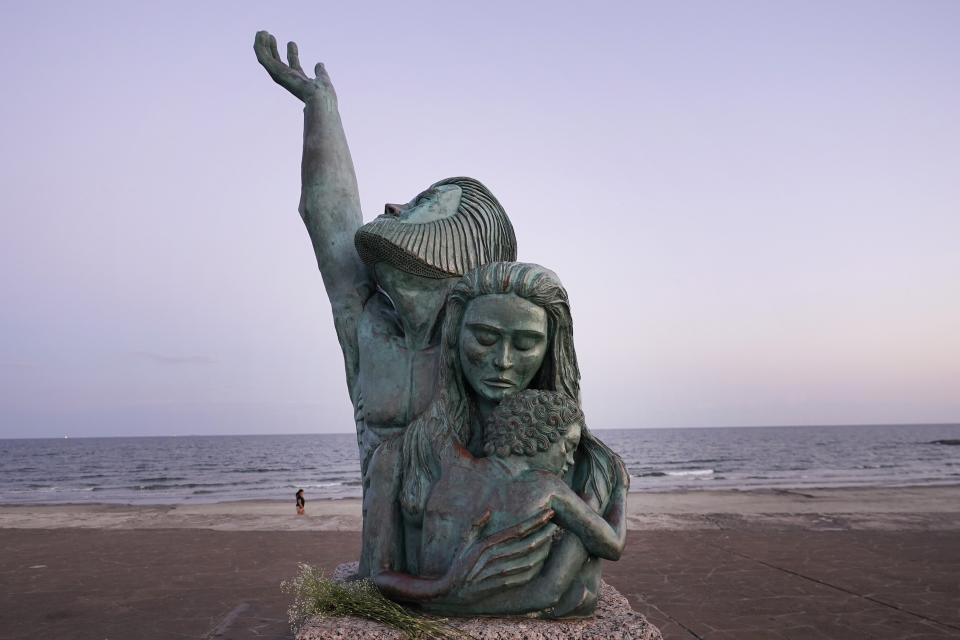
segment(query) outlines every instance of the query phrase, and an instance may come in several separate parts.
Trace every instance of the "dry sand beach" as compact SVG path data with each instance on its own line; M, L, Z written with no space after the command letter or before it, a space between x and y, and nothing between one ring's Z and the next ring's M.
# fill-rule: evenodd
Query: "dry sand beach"
M604 576L671 639L788 638L960 638L960 487L916 487L912 488L631 493L630 532L626 555L619 563L607 563ZM252 501L188 506L49 505L0 506L0 636L7 638L290 638L285 619L286 600L278 582L295 574L297 562L307 562L329 569L358 555L360 515L357 500L309 501L307 517L296 517L290 504Z

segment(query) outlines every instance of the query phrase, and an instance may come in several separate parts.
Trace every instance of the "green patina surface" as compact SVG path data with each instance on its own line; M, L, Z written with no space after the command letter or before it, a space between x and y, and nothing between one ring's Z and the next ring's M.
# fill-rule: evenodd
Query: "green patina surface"
M296 45L289 42L285 63L271 34L258 32L254 46L257 58L274 80L305 104L300 214L312 241L343 352L349 396L354 405L363 479L364 529L360 570L389 598L450 615L532 615L558 617L590 615L596 605L602 558L617 559L623 548L625 498L629 482L621 460L591 433L578 406L579 381L568 295L555 273L538 265L516 262L517 245L512 224L495 196L476 179L460 177L438 181L404 204L387 204L382 215L363 225L356 178L332 83L321 63L310 77L301 67Z

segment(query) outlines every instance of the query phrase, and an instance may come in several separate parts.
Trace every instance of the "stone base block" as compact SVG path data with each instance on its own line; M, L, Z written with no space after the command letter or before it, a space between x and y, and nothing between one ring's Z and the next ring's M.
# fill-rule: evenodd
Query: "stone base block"
M449 618L448 623L478 640L663 640L660 632L639 613L632 610L626 598L610 585L602 581L598 605L594 615L589 618L554 621L522 618ZM351 617L336 618L315 618L302 627L295 640L404 640L404 635L399 631L373 621ZM344 579L357 572L356 562L339 565L334 574L333 579Z

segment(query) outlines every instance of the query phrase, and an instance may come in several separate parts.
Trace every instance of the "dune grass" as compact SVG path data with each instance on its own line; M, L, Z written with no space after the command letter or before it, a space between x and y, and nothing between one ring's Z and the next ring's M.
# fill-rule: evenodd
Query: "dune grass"
M311 617L333 617L352 616L376 621L401 631L411 640L465 640L474 637L447 624L445 620L419 615L384 597L370 580L339 582L325 577L323 571L306 564L299 564L299 574L291 580L282 582L282 589L294 597L288 610L289 622L296 633Z

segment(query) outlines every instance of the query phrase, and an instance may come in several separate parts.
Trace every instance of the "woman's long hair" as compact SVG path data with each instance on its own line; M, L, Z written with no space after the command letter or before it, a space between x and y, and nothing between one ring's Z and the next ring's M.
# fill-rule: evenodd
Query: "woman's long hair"
M466 446L470 439L474 403L463 375L459 355L460 332L465 310L469 302L481 296L512 293L544 309L547 316L548 347L543 362L529 388L562 392L578 402L580 375L573 342L573 329L567 292L554 272L539 265L515 262L492 262L477 268L463 276L452 288L447 301L442 331L439 394L427 410L409 425L403 437L401 460L402 478L400 502L406 516L416 521L421 520L430 489L440 475L440 453L451 441ZM592 435L584 424L579 447L574 480L574 490L594 493L603 509L615 485L620 482L622 462L616 454Z

